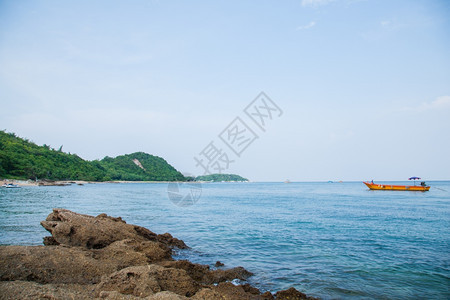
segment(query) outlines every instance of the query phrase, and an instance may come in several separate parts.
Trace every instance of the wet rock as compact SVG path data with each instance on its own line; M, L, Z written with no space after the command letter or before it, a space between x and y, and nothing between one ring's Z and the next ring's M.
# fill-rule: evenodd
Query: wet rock
M316 300L319 298L310 297L303 293L299 291L292 287L286 290L280 291L275 294L276 300L302 300L306 299L311 300Z
M223 299L232 300L260 300L262 299L260 295L256 295L251 293L247 293L242 286L236 286L230 282L225 282L211 288L212 290L222 296Z
M205 265L198 264L192 263L186 260L181 260L177 261L164 261L158 264L164 267L171 268L181 269L187 272L188 275L193 279L200 283L204 283L204 278L209 271L209 266Z
M235 279L246 280L251 276L254 274L241 267L237 267L232 269L224 270L215 270L211 271L205 276L204 281L207 284L217 283L234 280Z
M265 293L261 294L261 299L264 300L273 300L275 299L271 292L267 291Z
M104 277L96 289L99 295L104 291L116 291L125 295L132 295L140 297L146 297L162 291L170 291L180 295L189 297L194 295L199 290L200 285L189 276L184 270L172 268L167 268L157 265L145 265L147 266L128 267Z
M224 265L222 262L218 261L215 263L215 267L223 267Z
M255 300L273 300L274 298L272 294L268 292L261 294L259 290L253 287L248 284L242 285L235 285L229 282L224 283L220 283L219 285L209 288L210 291L205 290L207 289L202 290L195 295L194 300L196 296L199 299L216 299L216 295L221 296L217 299L238 300L242 299ZM204 294L207 297L202 298Z
M161 234L157 235L157 241L158 241L167 245L169 245L173 247L176 247L180 249L185 249L189 248L183 241L173 237L170 233L163 233L165 234Z
M179 261L166 261L159 264L166 267L182 269L186 271L193 279L203 284L207 285L229 281L236 279L245 280L252 276L253 274L242 267L238 267L226 270L210 270L209 266L199 264L195 264L185 260Z
M251 286L251 285L247 283L248 284L241 285L241 286L244 290L245 292L256 295L260 295L261 294L260 290L256 288Z
M131 239L139 242L148 241L157 241L172 247L187 248L183 241L174 238L169 234L158 235L143 227L128 224L120 218L114 218L102 213L96 217L80 214L64 209L54 209L52 213L48 216L46 220L41 222L41 225L52 234L53 240L45 239L46 245L50 240L52 244L58 243L59 244L84 247L90 249L100 249L105 247L116 241L127 239Z

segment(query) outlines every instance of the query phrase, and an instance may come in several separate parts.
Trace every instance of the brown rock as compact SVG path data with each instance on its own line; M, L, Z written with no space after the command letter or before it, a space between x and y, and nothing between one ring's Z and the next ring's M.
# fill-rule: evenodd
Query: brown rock
M0 280L24 280L35 281L41 283L77 283L81 284L96 283L100 281L102 275L106 275L126 267L139 265L143 265L163 260L171 259L170 251L166 246L156 242L137 242L133 240L124 240L113 243L102 249L95 250L76 247L54 246L4 246L0 247Z
M208 300L212 299L219 300L225 300L226 298L219 293L209 288L204 288L199 291L192 297L189 299L196 300Z
M53 239L44 239L44 243L47 245L61 244L73 246L79 246L91 249L101 249L116 241L127 239L131 239L139 242L148 241L158 241L172 247L187 248L183 241L174 238L169 234L158 235L143 227L128 224L120 218L114 218L102 213L96 217L80 214L64 209L54 209L52 213L47 217L46 221L42 221L41 225L52 234Z
M216 286L211 288L213 291L221 295L223 299L230 300L258 300L260 299L259 295L255 295L250 293L247 293L242 286L237 286L233 285L230 281L225 283L220 283L220 284Z
M241 299L258 300L273 300L274 298L272 294L268 292L261 294L259 290L253 287L248 284L236 286L229 282L221 283L217 286L213 287L210 287L210 291L203 291L207 289L205 289L197 293L193 298L198 297L198 299L218 299L235 300ZM203 294L197 295L202 292L205 293L205 298L202 298ZM213 297L207 298L211 295L215 295ZM219 294L220 298L216 296Z
M218 261L216 261L215 266L216 267L223 267L224 265L222 262Z
M218 299L228 300L241 299L273 300L274 296L269 292L263 293L248 284L236 286L228 281L236 279L245 280L253 274L241 267L224 270L211 270L207 265L195 264L188 261L174 261L171 256L172 252L171 247L187 248L184 242L167 233L158 235L143 227L128 224L120 218L116 218L101 214L96 217L79 214L63 209L55 209L41 224L53 235L44 239L45 246L0 246L0 281L0 299L91 299L95 296L105 299L165 299ZM292 288L276 293L276 299L314 299Z
M299 291L292 287L286 290L280 291L275 294L276 300L304 300L302 299L315 300L319 298L310 297L303 293Z
M103 291L102 293L101 291L99 298L103 299L114 300L143 300L141 299L150 300L183 300L190 299L183 296L181 296L172 292L166 291L160 292L150 296L148 296L144 298L131 295L126 295L118 293L120 292L114 291Z
M117 266L116 264L105 264L95 259L92 252L77 248L70 248L58 246L5 246L0 248L0 279L9 281L18 280L35 281L39 283L70 283L89 284L98 282L103 274L108 274L115 271Z
M215 270L208 272L204 278L203 277L203 282L206 284L218 283L228 281L234 280L235 279L246 280L251 276L254 274L241 267L237 267L232 269L224 270Z
M166 261L159 263L160 265L173 268L182 269L186 271L192 278L200 283L207 285L228 281L236 279L245 280L253 274L242 267L238 267L226 270L210 270L208 266L199 264L195 264L185 260L179 261Z
M66 284L46 284L44 285L33 282L23 281L0 281L0 300L34 299L77 299L84 300L93 299L95 295L94 296L93 286Z
M174 268L181 269L187 272L188 275L193 279L200 283L204 283L204 278L209 271L209 266L205 265L198 264L192 263L186 260L180 260L178 261L164 261L158 264L165 267L170 268Z
M256 295L260 295L261 294L260 290L256 288L251 286L251 285L247 283L248 284L241 285L241 286L244 290L245 292Z
M172 260L171 251L167 246L158 242L146 241L142 242L138 242L134 240L127 239L125 240L117 241L102 249L92 250L95 258L109 264L113 263L117 265L117 270L125 267L134 266L168 260Z
M170 233L163 233L165 234L161 234L157 235L157 240L160 242L170 246L179 248L180 249L185 249L189 248L183 241L173 237Z
M107 276L103 277L101 282L97 286L96 290L99 296L104 291L116 291L125 295L132 295L140 297L146 297L162 291L170 291L180 295L189 297L194 295L199 290L200 285L191 278L184 270L171 268L167 268L157 265L147 265L143 266L129 267L113 273Z
M262 300L273 300L275 299L271 292L267 291L264 293L260 295L262 296L260 296Z

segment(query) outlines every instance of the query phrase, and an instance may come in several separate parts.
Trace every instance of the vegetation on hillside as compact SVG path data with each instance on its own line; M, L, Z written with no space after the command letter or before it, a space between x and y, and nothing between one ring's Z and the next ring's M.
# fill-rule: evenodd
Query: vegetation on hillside
M148 181L184 181L185 177L173 167L166 162L163 158L155 156L142 152L136 152L136 153L118 156L116 158L106 157L99 162L101 166L105 169L108 180Z
M196 181L206 181L221 182L223 181L228 182L232 181L243 182L245 182L249 180L247 179L235 174L212 174L208 175L205 175L196 177Z
M66 153L62 152L62 149L56 150L47 145L39 146L29 140L18 137L13 133L7 133L4 131L0 131L0 178L25 179L76 180L99 181L117 180L138 181L184 181L185 177L162 158L141 152L119 156L115 158L107 157L101 160L90 161L84 160L75 154Z

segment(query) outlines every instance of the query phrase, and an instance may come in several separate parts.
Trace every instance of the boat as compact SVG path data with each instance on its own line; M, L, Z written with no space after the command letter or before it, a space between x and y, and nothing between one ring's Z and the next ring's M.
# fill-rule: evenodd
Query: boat
M2 187L5 188L20 188L20 186L15 184L9 183L7 184L3 184Z
M431 186L427 186L425 182L421 182L421 184L419 185L398 185L382 184L374 183L373 180L370 182L363 182L369 189L374 190L386 190L407 191L429 191ZM417 177L412 177L408 179L411 180L417 180L421 178Z

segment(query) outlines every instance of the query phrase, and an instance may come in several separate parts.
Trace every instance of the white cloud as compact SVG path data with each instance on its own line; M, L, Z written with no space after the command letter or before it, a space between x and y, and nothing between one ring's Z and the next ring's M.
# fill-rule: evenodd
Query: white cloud
M333 0L302 0L301 4L303 5L301 6L311 6L316 7L321 5L325 5L329 3L335 1Z
M431 109L437 109L446 108L450 108L450 96L442 96L437 98L435 98L437 99L429 103L424 103L424 107Z
M401 110L403 111L414 111L419 112L431 110L438 110L449 109L450 107L450 96L446 95L447 96L441 96L432 101L426 102L423 103L418 106L412 107L406 107Z
M314 21L313 21L309 22L309 23L305 25L299 26L295 29L298 30L296 31L301 30L309 29L315 26L316 24L316 22Z

